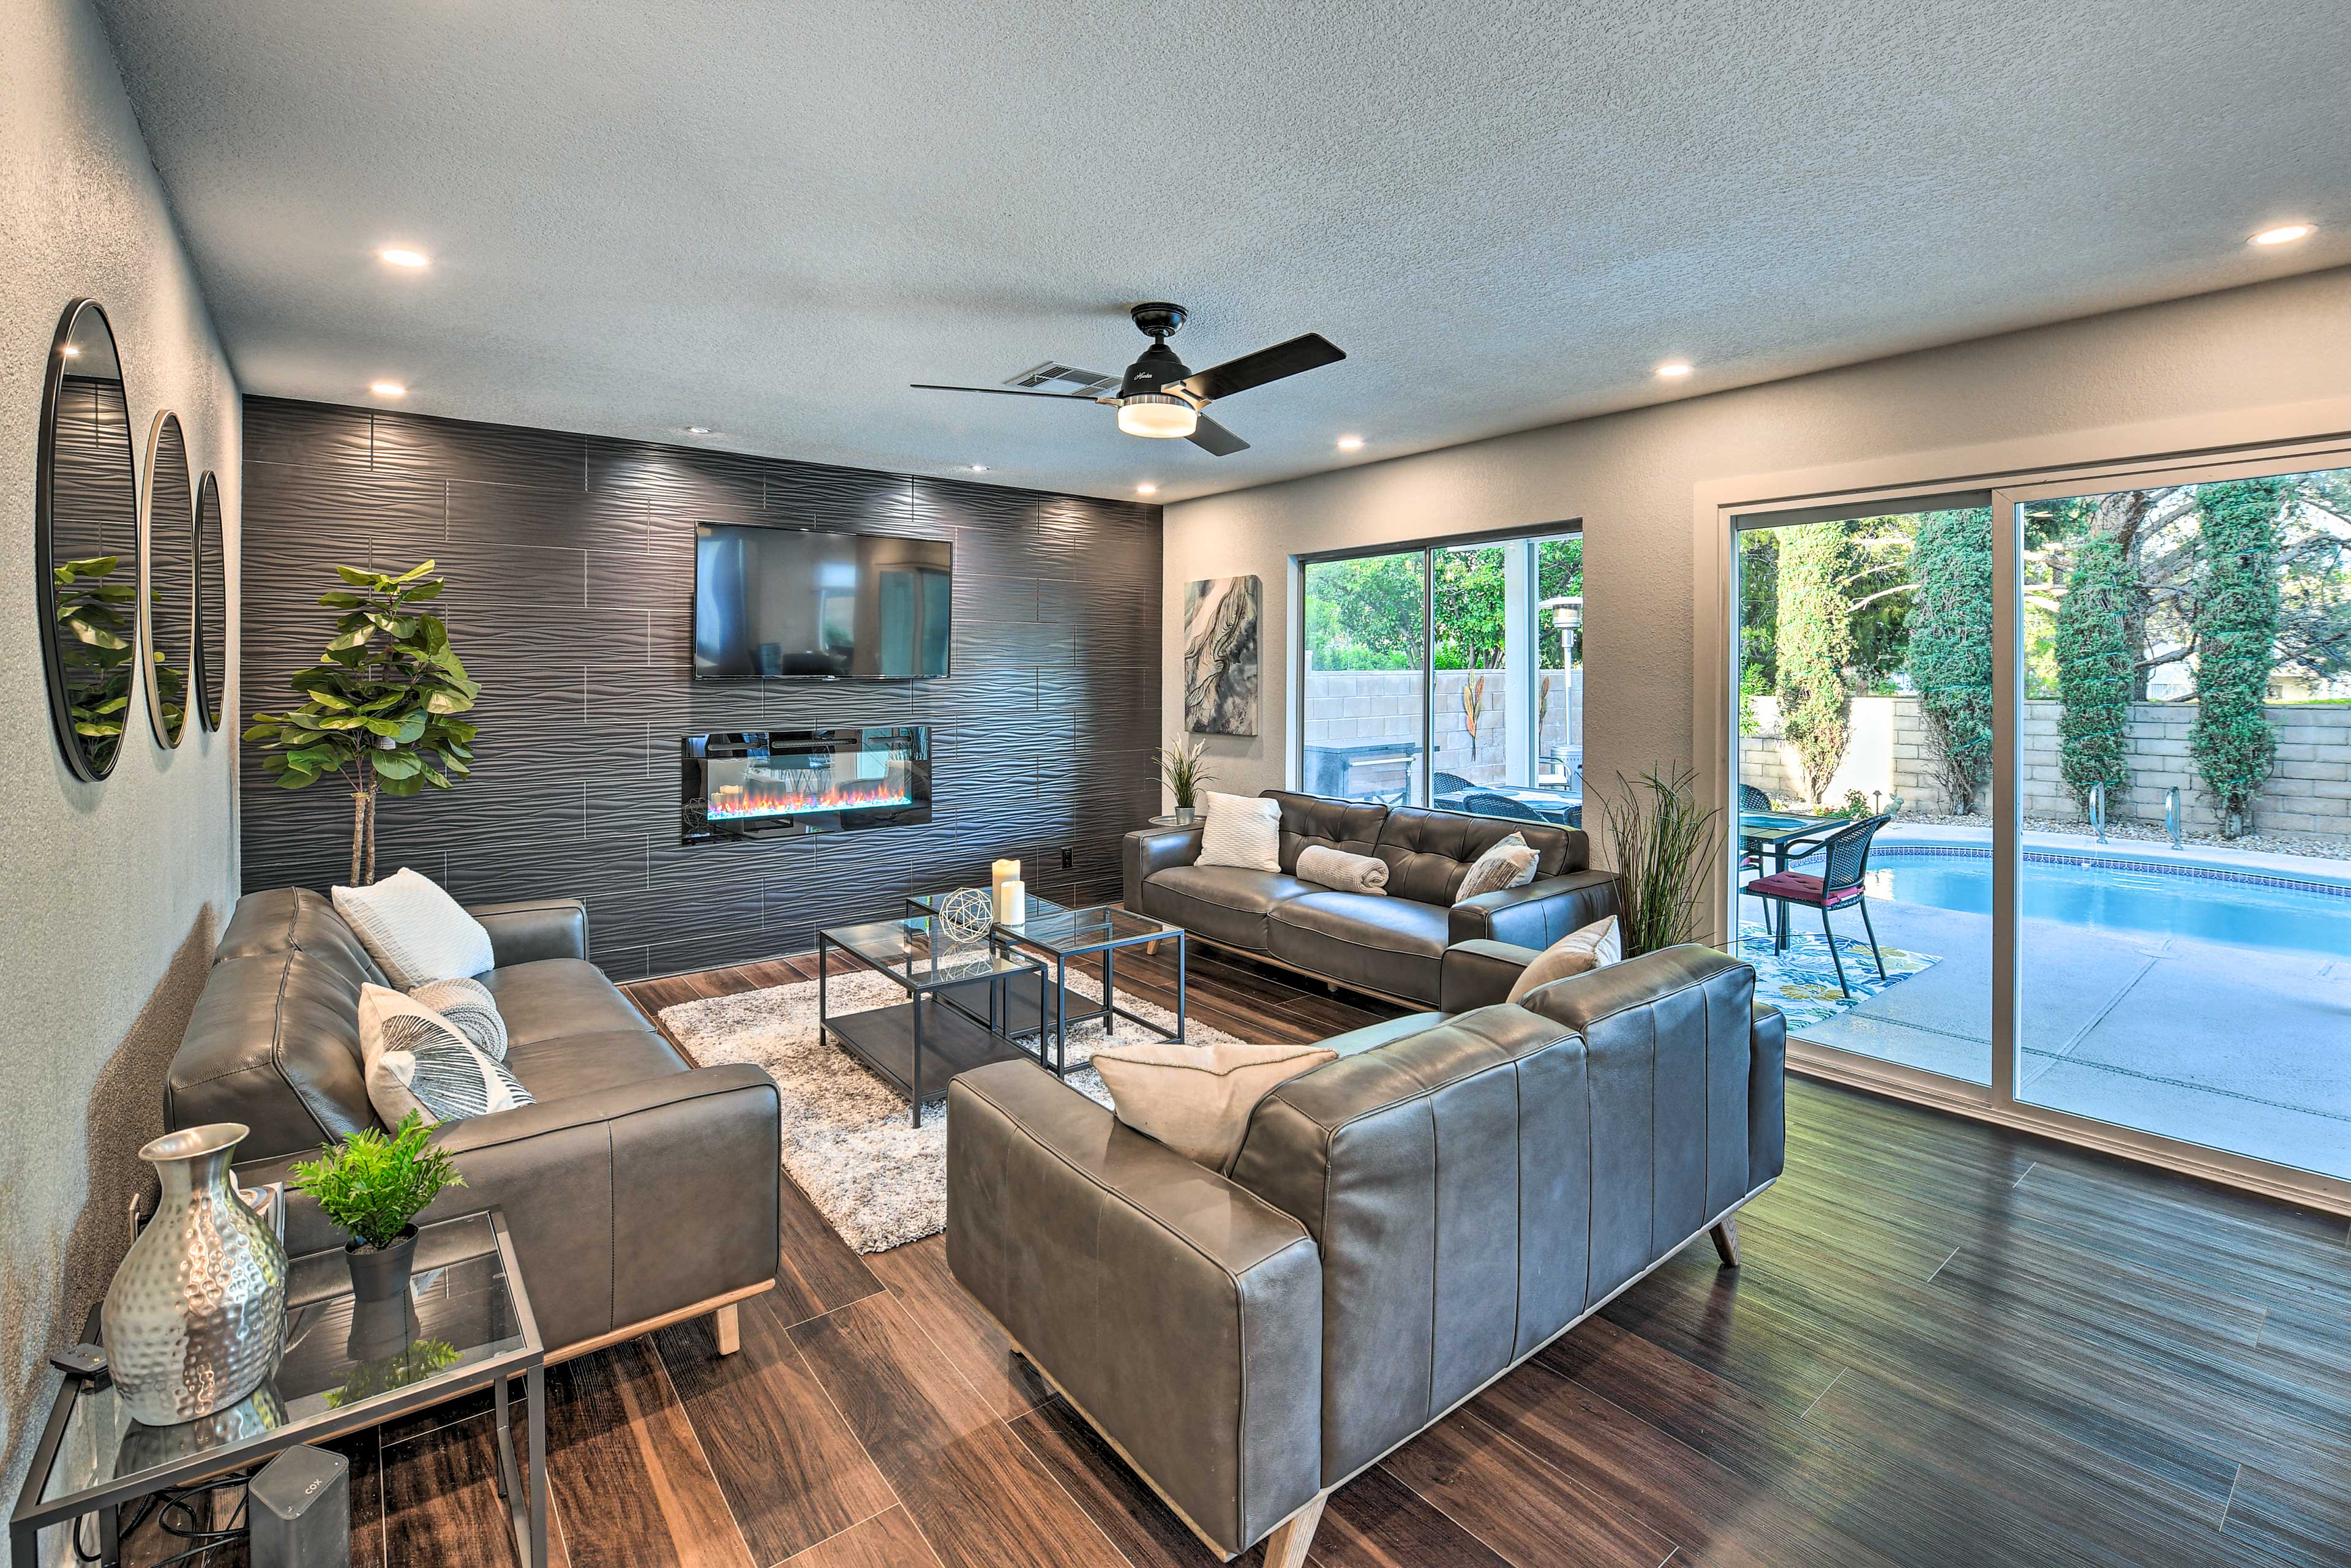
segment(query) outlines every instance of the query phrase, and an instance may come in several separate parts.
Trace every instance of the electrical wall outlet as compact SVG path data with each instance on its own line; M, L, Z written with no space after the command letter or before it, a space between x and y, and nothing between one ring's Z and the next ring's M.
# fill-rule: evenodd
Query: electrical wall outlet
M1065 846L1061 852L1061 867L1064 870L1070 870L1073 868L1073 849Z

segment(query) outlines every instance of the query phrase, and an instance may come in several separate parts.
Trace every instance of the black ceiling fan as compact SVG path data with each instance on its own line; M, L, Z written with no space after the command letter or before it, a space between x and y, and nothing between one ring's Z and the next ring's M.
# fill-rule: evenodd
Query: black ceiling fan
M1011 387L981 388L912 382L916 390L941 390L1098 403L1117 407L1120 430L1150 438L1185 438L1217 456L1245 451L1250 444L1204 414L1209 402L1347 358L1345 353L1319 334L1309 333L1196 373L1188 370L1165 342L1184 323L1187 313L1184 308L1165 301L1135 305L1130 312L1136 327L1154 341L1126 371L1115 392L1044 392ZM1059 367L1061 380L1084 379L1108 386L1109 376Z

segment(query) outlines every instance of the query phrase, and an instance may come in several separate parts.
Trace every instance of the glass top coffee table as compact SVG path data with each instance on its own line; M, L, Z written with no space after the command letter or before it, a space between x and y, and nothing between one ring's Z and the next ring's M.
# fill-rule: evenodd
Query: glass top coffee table
M1032 993L1042 984L1042 963L1010 951L990 932L959 938L936 915L925 915L820 930L818 935L820 1029L868 1067L908 1094L913 1126L921 1127L925 1095L943 1093L953 1076L993 1062L1027 1058L1011 1026L1013 994L1024 988ZM846 1014L831 1011L829 954L834 950L894 983L907 997L902 1003ZM943 1006L950 989L962 999Z
M275 1374L244 1402L202 1420L155 1428L132 1420L107 1376L66 1375L37 1446L10 1526L11 1562L36 1563L42 1531L95 1516L99 1563L118 1563L126 1511L156 1494L259 1466L284 1449L329 1440L487 1385L495 1390L499 1490L525 1568L545 1568L546 1539L544 1351L500 1210L494 1209L421 1227L409 1299L357 1308L343 1249L298 1255L288 1260L287 1347ZM509 1379L526 1379L528 1469L518 1472L508 1411ZM84 1335L99 1338L99 1310L93 1307Z
M1009 987L1000 1004L991 1001L1008 1036L1037 1038L1037 1060L1058 1075L1065 1075L1067 1039L1071 1027L1090 1021L1123 1019L1172 1041L1182 1042L1186 1033L1186 950L1184 928L1113 905L1068 908L1030 894L1026 899L1026 918L1020 923L994 922L989 928L995 940L1012 952L1032 954L1052 966L1051 984ZM1118 950L1137 946L1155 947L1165 941L1175 944L1175 1022L1172 1030L1116 1003L1116 963ZM1073 1009L1069 984L1071 962L1099 954L1102 993L1099 1002L1080 996ZM967 1017L977 1016L967 990L951 988L941 998ZM936 912L952 893L911 896L909 908Z

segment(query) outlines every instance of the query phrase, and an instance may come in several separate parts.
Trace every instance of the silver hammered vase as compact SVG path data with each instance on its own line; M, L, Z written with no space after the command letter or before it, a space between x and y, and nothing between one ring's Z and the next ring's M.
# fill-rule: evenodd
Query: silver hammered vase
M113 1383L131 1416L148 1426L166 1426L210 1416L244 1401L276 1369L285 1341L287 1263L285 1249L263 1220L236 1197L228 1176L234 1151L249 1131L243 1124L213 1124L171 1133L142 1146L139 1155L156 1168L162 1189L157 1213L131 1246L111 1281L101 1312L102 1336Z

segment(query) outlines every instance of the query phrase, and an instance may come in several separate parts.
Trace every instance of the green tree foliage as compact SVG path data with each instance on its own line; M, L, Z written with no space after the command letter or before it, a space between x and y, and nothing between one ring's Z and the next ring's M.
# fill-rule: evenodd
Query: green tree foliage
M1970 812L1992 751L1992 574L1991 515L1988 508L1925 513L1918 521L1910 561L1916 582L1907 619L1907 667L1918 698L1944 787L1961 813Z
M1826 790L1850 740L1850 693L1844 673L1854 654L1853 606L1849 590L1851 524L1830 521L1780 529L1776 607L1777 675L1775 688L1782 734L1796 748L1809 800L1817 801Z
M2264 712L2268 681L2275 660L2281 606L2277 568L2283 504L2293 486L2290 479L2257 479L2203 486L2198 502L2202 519L2198 550L2203 580L2194 621L2199 714L2190 734L2190 758L2221 817L2223 835L2232 837L2252 827L2256 796L2274 766L2275 742Z
M279 714L257 714L243 737L266 750L266 766L285 789L300 789L332 773L344 780L355 795L352 882L373 879L373 804L377 791L402 797L430 788L444 789L468 772L476 727L455 716L472 708L479 689L451 646L443 620L421 608L443 591L444 580L429 575L435 563L429 560L395 576L340 566L334 569L348 588L321 595L318 603L338 612L335 632L319 662L291 676L288 684L306 699L300 706Z
M2073 568L2055 617L2056 693L2060 705L2060 753L2062 776L2086 816L2093 787L2103 783L2111 796L2128 787L2128 726L2137 657L2129 639L2131 601L2136 586L2120 545L2110 534L2096 533L2085 539L2074 552Z

